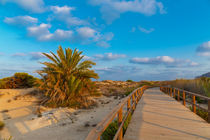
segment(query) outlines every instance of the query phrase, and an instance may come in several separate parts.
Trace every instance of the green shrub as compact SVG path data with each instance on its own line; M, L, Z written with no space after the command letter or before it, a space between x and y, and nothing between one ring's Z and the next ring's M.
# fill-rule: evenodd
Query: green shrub
M132 80L126 80L126 82L135 82Z
M208 112L201 110L203 109L196 108L196 114L202 118L207 121L208 119ZM189 107L191 111L193 111L192 106Z
M118 129L118 124L117 120L116 120L112 122L103 133L102 136L102 140L109 140L113 139ZM131 119L131 114L129 114L125 122L124 121L123 130L123 136L125 134L126 130Z
M5 88L9 89L24 88L30 88L36 85L37 78L36 78L32 76L27 73L15 73L13 76L4 78L0 80L0 88L3 89L7 89Z
M2 130L3 129L5 125L4 122L0 121L0 130Z

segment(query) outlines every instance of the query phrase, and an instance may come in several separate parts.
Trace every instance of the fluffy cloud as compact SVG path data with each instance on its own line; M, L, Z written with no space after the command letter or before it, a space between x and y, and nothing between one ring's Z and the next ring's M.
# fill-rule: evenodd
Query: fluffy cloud
M196 50L197 55L202 56L210 56L210 41L206 41L208 42L205 42L199 46L198 47Z
M78 35L82 38L90 38L95 36L96 35L96 31L93 29L89 27L80 27L82 28L78 28L77 31Z
M120 58L124 58L127 56L123 54L119 54L107 53L103 54L105 55L100 54L94 55L94 58L97 60L102 60L106 61L115 60Z
M44 5L44 1L42 0L0 0L0 2L4 4L7 3L14 3L18 5L26 10L36 13L40 13L44 11L45 10Z
M87 25L88 23L88 22L77 17L75 17L70 13L74 10L76 9L74 7L64 6L63 7L57 6L51 6L50 10L51 8L51 11L55 14L50 17L49 16L49 20L53 20L54 19L65 22L68 26L77 25Z
M27 28L29 36L35 37L36 38L41 41L49 41L53 40L57 41L70 40L72 37L73 33L74 32L70 30L64 31L66 30L57 29L54 33L50 33L49 28L51 28L51 25L49 24L45 24L43 23L38 26L34 26L30 27Z
M170 67L175 67L190 66L195 66L199 65L198 63L190 61L191 60L183 60L175 59L169 56L158 56L154 58L138 58L138 57L130 59L129 63L130 61L130 63L139 64L143 64L158 65L164 65Z
M43 24L33 26L27 28L28 34L30 36L35 37L37 40L42 41L65 41L78 42L83 44L86 43L96 43L96 45L101 46L97 44L99 44L102 42L107 43L107 44L103 46L108 48L109 44L106 42L111 40L113 36L113 33L110 33L102 34L94 29L87 27L86 26L77 28L74 30L66 30L58 29L54 31L56 32L51 33L49 29L51 28L51 25L42 23Z
M34 26L30 27L27 28L29 36L31 36L35 37L39 40L41 41L50 40L52 37L54 35L49 32L49 28L51 28L51 25L49 24L45 24L43 23L38 26Z
M6 17L4 20L5 23L13 25L21 25L26 26L27 25L36 24L38 21L38 19L30 16L18 16L14 17Z
M56 14L69 15L72 10L76 10L75 9L74 7L65 6L61 7L57 6L51 6L51 10Z
M100 10L102 14L102 18L106 20L108 24L109 23L110 23L117 18L119 18L121 13L131 12L140 13L149 16L156 14L157 10L162 14L166 13L164 9L164 7L162 3L155 0L131 0L127 1L113 0L89 0L90 4L94 5L95 6L99 6L101 7Z

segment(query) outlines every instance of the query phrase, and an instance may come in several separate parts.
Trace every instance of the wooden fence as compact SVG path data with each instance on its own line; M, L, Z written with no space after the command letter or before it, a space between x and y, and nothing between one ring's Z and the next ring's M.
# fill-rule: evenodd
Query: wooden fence
M148 87L149 86L144 86L136 89L128 96L117 106L99 123L96 127L92 129L88 136L87 135L86 140L100 140L103 133L109 125L109 124L113 122L113 121L116 117L117 116L118 125L118 129L115 135L113 140L122 140L123 138L123 126L129 115L130 114L134 111L138 102L141 98L144 92ZM127 108L125 113L122 112L124 112L123 108L124 110L125 105L127 105Z
M210 98L205 96L187 91L181 89L169 87L160 87L160 90L175 98L177 98L178 101L182 100L184 106L186 106L186 102L191 104L192 106L192 110L195 114L196 112L196 107L206 112L208 112L208 118L207 122L210 123ZM209 107L205 108L201 106L197 103L196 102L196 98L199 98L205 100L207 102L208 106ZM191 99L189 102L189 98Z

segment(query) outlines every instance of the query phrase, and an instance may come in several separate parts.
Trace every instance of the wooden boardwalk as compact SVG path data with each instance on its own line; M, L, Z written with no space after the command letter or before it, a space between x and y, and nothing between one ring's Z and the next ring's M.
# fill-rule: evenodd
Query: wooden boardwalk
M210 140L210 125L201 118L192 112L186 107L181 104L171 97L170 97L159 90L159 88L154 88L146 90L133 115L130 123L124 137L124 140Z

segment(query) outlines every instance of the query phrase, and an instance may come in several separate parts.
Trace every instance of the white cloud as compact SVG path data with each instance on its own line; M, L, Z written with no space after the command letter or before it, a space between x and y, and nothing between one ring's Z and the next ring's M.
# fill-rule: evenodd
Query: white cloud
M117 18L119 18L121 13L131 12L140 13L149 16L156 14L157 10L161 11L160 12L160 14L162 14L166 13L166 12L162 3L155 0L131 0L127 1L113 0L89 0L90 4L94 5L95 6L99 6L101 7L100 10L102 14L102 18L106 20L108 24L109 23L110 23Z
M96 34L97 32L93 29L89 27L80 27L82 28L78 28L77 31L78 35L83 38L90 38L96 36Z
M24 53L16 53L11 56L16 57L22 57L28 55Z
M52 35L49 31L49 28L51 28L51 25L49 24L45 24L43 23L38 26L34 26L30 27L27 28L29 36L32 36L37 38L38 40L43 41L51 40L51 39L53 35L53 33Z
M57 29L54 33L52 37L52 39L57 40L65 40L63 41L68 40L69 40L73 38L73 36L74 32L70 30L64 31L66 30Z
M53 16L48 19L52 20L54 19L65 22L68 26L77 25L85 25L89 24L88 22L77 17L72 16L71 12L76 9L74 7L64 6L63 7L57 6L51 6L50 10L51 9L53 11L54 15L51 15Z
M38 60L46 57L40 52L31 52L27 53L16 53L11 56L15 58L15 59L18 58L30 58L32 60Z
M92 57L91 57L84 55L83 58L85 60L92 60Z
M192 62L188 65L193 66L197 66L200 65L196 62Z
M206 41L208 42L205 42L199 46L198 47L196 50L197 55L202 56L210 56L210 41Z
M18 5L26 10L36 13L40 13L44 11L45 9L44 5L44 1L42 0L0 0L0 2L4 4L7 3L14 3Z
M28 54L31 56L31 60L38 60L46 57L40 52L32 52Z
M140 26L138 28L140 31L148 34L154 31L154 28L146 29Z
M38 21L38 19L30 16L18 16L14 17L6 17L4 20L5 23L13 25L21 25L26 26L27 25L36 24Z
M95 36L95 41L97 41L97 44L95 45L106 48L111 46L110 45L110 44L106 42L112 40L114 36L115 35L111 32L108 33L106 33L102 35L103 34L97 34L96 38Z
M103 48L104 47L108 47L110 45L106 42L109 41L114 37L113 33L110 33L102 34L99 32L89 27L80 27L75 29L75 31L71 30L66 30L58 29L54 31L56 32L50 32L51 25L42 23L43 24L32 26L27 28L28 34L28 35L36 38L37 40L42 41L68 41L75 42L83 44L92 43L94 43L99 46L101 46L103 45L99 43L103 42L104 44Z
M142 64L157 65L164 65L168 67L176 67L191 66L198 66L199 64L195 62L188 60L181 60L173 58L169 56L158 56L154 58L138 58L138 57L130 59L129 63L130 62L131 63L138 64Z
M75 9L74 7L65 6L61 7L57 6L51 6L51 10L56 14L69 15L72 10L76 10Z
M66 30L57 29L54 33L50 33L49 28L50 30L51 26L50 24L45 24L43 23L38 26L34 26L30 27L27 28L29 36L35 37L36 38L41 41L51 41L55 40L60 41L70 40L71 39L73 35L73 31L69 30L65 31Z
M115 60L120 58L124 58L127 56L123 54L119 54L107 53L103 54L105 55L100 54L94 55L94 58L97 60L102 60L106 61Z

